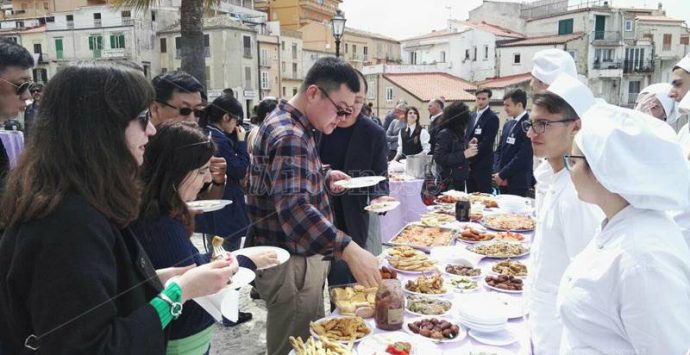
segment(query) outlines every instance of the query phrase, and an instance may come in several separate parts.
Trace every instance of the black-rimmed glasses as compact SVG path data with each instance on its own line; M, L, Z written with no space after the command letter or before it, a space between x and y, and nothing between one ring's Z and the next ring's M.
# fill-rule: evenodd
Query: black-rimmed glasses
M547 120L527 120L522 122L521 127L526 134L531 127L535 134L541 134L545 132L548 126L554 123L565 123L575 121L578 119L570 118L569 119L565 119L553 121Z
M177 107L170 104L161 100L157 100L155 101L170 108L177 110L180 115L183 116L189 116L193 111L195 116L195 117L199 118L202 114L203 110L188 108L190 107Z
M150 114L148 110L144 110L137 116L137 120L138 120L143 130L146 131L150 120Z
M575 163L575 159L582 159L586 161L586 157L585 156L577 155L566 155L568 154L562 156L563 160L566 170L570 171Z
M332 100L326 91L322 88L317 86L318 88L323 94L335 107L337 112L336 111L337 116L342 117L346 117L352 115L353 111L349 108L344 109L342 108Z
M10 84L11 85L15 87L17 96L20 96L28 90L33 84L32 80L25 81L19 84L14 83L3 78L0 78L0 80Z

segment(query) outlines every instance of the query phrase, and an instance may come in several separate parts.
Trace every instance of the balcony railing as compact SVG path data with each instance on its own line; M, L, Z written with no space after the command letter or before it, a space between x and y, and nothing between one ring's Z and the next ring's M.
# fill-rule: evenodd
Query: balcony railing
M621 31L592 31L592 40L593 44L618 42L621 41Z
M622 67L622 63L618 61L600 61L596 60L593 64L592 69L597 70L617 69L621 69Z
M649 73L654 71L654 62L651 60L646 61L642 61L624 60L623 65L624 73Z

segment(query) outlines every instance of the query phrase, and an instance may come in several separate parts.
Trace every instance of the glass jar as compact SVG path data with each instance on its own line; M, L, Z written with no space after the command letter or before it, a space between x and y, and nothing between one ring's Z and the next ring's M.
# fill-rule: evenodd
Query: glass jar
M375 304L375 319L377 328L389 331L402 329L403 323L403 318L405 303L405 298L402 291L401 282L396 279L385 279L379 287L376 295Z

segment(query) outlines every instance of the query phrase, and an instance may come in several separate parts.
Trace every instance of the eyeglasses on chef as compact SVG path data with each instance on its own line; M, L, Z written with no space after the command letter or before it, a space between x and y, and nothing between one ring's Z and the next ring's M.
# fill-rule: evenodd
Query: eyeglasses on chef
M527 120L522 122L521 127L526 134L531 127L535 134L542 134L546 131L547 127L555 123L565 123L570 122L578 120L574 118L567 118L569 119L555 120L557 121L543 120Z

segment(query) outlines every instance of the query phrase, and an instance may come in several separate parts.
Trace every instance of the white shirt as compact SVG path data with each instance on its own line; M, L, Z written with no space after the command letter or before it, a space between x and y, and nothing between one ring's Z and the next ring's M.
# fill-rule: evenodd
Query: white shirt
M439 112L439 113L435 115L430 117L430 122L432 123L439 117L443 114L443 112Z
M536 176L538 180L538 191L543 189L544 193L543 199L538 207L537 221L534 239L532 246L527 295L529 314L529 322L535 354L557 354L560 346L561 326L557 316L556 303L558 287L563 273L571 261L590 241L604 217L602 212L597 206L585 203L579 200L568 171L564 169L556 173L546 161L550 174L543 173L544 167L540 167L541 175Z
M690 122L688 123L687 123L679 130L678 135L679 142L681 146L684 156L687 158L690 153Z
M420 139L422 147L422 151L418 154L428 154L430 151L430 135L426 129L422 128L420 134ZM403 147L402 141L402 137L403 131L409 129L411 135L416 127L416 123L411 126L407 126L401 129L398 135L398 139L397 156L401 156Z
M685 354L690 347L690 253L678 229L663 212L639 209L629 206L616 214L567 269L560 285L558 300L558 311L563 324L563 332L561 354L588 354L593 353L614 354Z

